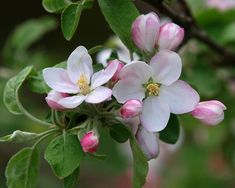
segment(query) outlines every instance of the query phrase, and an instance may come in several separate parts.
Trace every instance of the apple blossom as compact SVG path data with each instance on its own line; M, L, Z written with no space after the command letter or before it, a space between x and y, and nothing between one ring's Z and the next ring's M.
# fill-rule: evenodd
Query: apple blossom
M118 64L118 67L115 73L111 79L114 83L115 82L118 81L120 72L121 70L124 66L124 64L120 61L116 59L114 60L112 60L108 62L108 65L112 66L112 64Z
M195 108L199 101L199 94L185 82L179 79L181 73L182 65L181 59L177 53L167 50L162 50L152 58L149 65L144 62L138 61L125 65L120 74L120 80L115 85L113 89L113 94L119 103L124 103L128 100L132 99L143 100L143 109L140 115L141 124L149 131L157 132L163 130L166 126L170 117L170 113L179 114L190 112Z
M138 48L146 52L153 52L153 51L156 46L157 41L159 33L160 25L160 21L158 17L155 13L152 12L145 15L141 15L136 18L132 25L132 31L131 29L132 35L132 37L134 42Z
M142 102L138 100L132 99L127 101L126 101L124 105L121 107L120 111L121 117L125 119L130 118L132 118L139 115L142 110Z
M106 67L106 69L100 71L93 74L92 60L86 48L82 46L79 46L72 52L68 59L67 64L67 69L59 68L47 68L43 70L43 76L45 81L49 87L58 92L71 94L69 96L59 100L58 104L68 109L75 108L80 105L83 101L94 104L102 102L110 98L112 94L112 90L101 85L105 84L112 78L116 71L119 63L115 62Z
M209 125L216 125L220 123L224 118L224 110L226 110L226 108L224 104L219 101L215 100L212 100L208 101L200 102L192 112L191 114L197 119L198 119L202 122Z
M160 50L166 49L171 50L175 50L179 45L182 41L184 37L184 29L177 25L173 23L166 23L160 27L160 30L158 42L158 46Z
M219 9L219 10L224 11L235 8L235 1L233 0L207 0L207 2L208 6Z
M69 95L65 93L61 93L53 90L51 90L48 94L46 98L45 98L47 103L50 108L57 110L61 110L65 109L61 104L60 106L59 102L61 99L65 99L64 98L69 96Z
M99 140L97 136L96 136L94 132L90 131L91 132L87 132L80 141L80 143L84 152L87 152L92 153L96 152L97 149L99 144Z
M147 131L145 128L141 127L138 131L136 136L137 140L138 143L148 159L150 160L157 157L159 154L160 149L159 147L157 135L156 133Z

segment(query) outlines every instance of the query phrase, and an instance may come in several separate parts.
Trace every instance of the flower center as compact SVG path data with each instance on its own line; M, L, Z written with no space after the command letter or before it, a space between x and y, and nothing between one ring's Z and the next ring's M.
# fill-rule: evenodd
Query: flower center
M159 84L155 83L149 83L146 87L147 91L149 96L157 96L159 94L160 88Z
M91 90L89 84L89 82L87 78L83 73L78 80L77 82L77 86L78 85L80 90L83 95L87 95Z

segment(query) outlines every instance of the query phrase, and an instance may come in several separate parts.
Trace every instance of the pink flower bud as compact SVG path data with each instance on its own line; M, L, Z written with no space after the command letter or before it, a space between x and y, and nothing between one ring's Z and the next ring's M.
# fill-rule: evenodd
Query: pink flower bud
M145 154L148 159L150 160L157 157L159 154L160 150L158 142L157 134L156 133L147 131L145 128L141 127L137 133L136 137L137 139L137 141L142 150Z
M125 119L130 118L132 118L139 115L142 110L142 107L143 105L141 101L135 99L131 99L127 101L126 101L124 105L121 107L120 111L121 117Z
M116 59L115 60L109 61L108 64L110 65L114 63L118 62L118 67L115 73L111 79L114 83L115 82L119 80L119 75L121 70L124 66L124 64L120 61Z
M59 100L64 98L69 96L67 95L69 94L64 93L56 92L58 91L51 90L48 94L46 98L45 98L47 103L50 108L57 110L64 110L65 108L58 103Z
M155 13L149 13L147 14L138 16L132 25L132 37L134 42L138 48L146 52L152 52L156 46L156 43L158 38L160 26L160 21L158 17Z
M191 113L195 118L200 120L202 122L209 125L216 125L220 123L224 118L224 110L226 110L226 108L224 104L219 101L215 100L209 100L211 101L200 102L197 106Z
M92 153L96 152L97 149L99 144L99 140L98 138L93 131L89 131L91 132L87 132L80 141L80 143L84 152L87 152Z
M158 45L160 50L166 49L170 50L174 50L179 46L182 41L184 37L184 29L177 25L173 23L166 23L160 27L160 32L158 40Z

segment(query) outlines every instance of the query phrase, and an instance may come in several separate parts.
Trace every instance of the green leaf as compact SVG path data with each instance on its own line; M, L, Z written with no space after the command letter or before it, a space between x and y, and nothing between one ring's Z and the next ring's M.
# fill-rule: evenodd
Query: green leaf
M18 95L18 91L21 86L26 79L32 71L33 67L31 66L29 66L24 69L17 75L9 80L6 84L5 89L4 87L3 99L4 103L10 112L17 115L22 114L22 113L19 107Z
M70 4L71 4L71 1L69 0L43 0L42 3L43 6L45 10L51 13L57 12L61 12L64 8Z
M148 172L148 164L147 159L145 155L142 151L137 142L134 136L133 135L130 139L130 145L132 150L133 158L133 188L142 188L146 181L146 177Z
M130 138L131 134L131 133L125 125L121 124L115 124L110 127L110 132L109 132L112 138L118 142L121 143L125 142Z
M78 167L73 173L64 179L64 188L73 188L76 184L78 180L80 172L80 168Z
M46 149L45 154L45 158L52 168L55 174L60 178L64 178L68 176L73 173L73 171L79 167L80 163L84 156L84 154L80 145L80 143L77 137L77 136L69 134L65 132L64 131L63 135L57 137L53 140L50 143Z
M40 165L39 162L39 150L37 149L28 148L24 148L12 157L8 163L7 167L6 168L6 172L7 184L8 188L35 188Z
M91 55L100 51L104 49L105 47L102 45L99 45L95 46L92 48L88 50L88 53Z
M35 75L33 75L29 77L29 86L30 88L33 92L42 94L47 93L51 90L49 86L46 83L43 78L42 71L40 71Z
M228 25L228 26L224 28L223 35L220 37L222 37L221 41L225 44L227 43L234 42L235 40L235 22L232 22L234 23Z
M0 138L0 142L15 142L19 143L20 142L24 142L28 141L33 140L39 137L39 135L35 133L20 131L21 130L17 130L12 133L12 134L4 136Z
M3 53L4 61L7 65L20 63L24 64L28 61L27 60L28 55L27 50L31 45L37 41L46 33L55 28L57 24L55 19L51 17L41 17L43 18L36 19L32 19L25 22L16 27L13 32L7 40L3 49Z
M106 20L109 24L111 28L115 33L130 50L134 50L134 46L131 35L131 28L132 24L135 19L139 14L139 13L132 1L133 0L117 0L113 1L109 0L98 0L99 5L102 12Z
M61 18L61 26L63 34L66 39L67 40L71 40L77 28L81 14L82 10L82 6L81 3L73 3L66 7L62 13Z
M163 141L167 143L173 144L176 143L179 137L180 131L179 122L177 116L173 114L171 114L170 117L169 121L165 129L161 131L160 130L160 134L159 138Z

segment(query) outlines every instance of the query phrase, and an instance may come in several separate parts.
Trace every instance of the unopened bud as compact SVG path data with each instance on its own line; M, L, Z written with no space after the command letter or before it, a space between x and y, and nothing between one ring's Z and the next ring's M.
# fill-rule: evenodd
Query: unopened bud
M92 153L96 152L97 149L99 144L99 140L95 133L92 131L86 133L85 134L81 140L80 139L80 143L84 152L87 152Z
M137 136L137 141L142 150L145 154L148 159L150 160L157 157L158 156L160 151L158 142L158 138L156 133L147 131L145 128L141 127L137 133L136 138Z
M157 41L159 33L160 25L160 21L158 17L155 13L149 13L147 14L138 16L132 25L132 38L137 47L142 50L146 52L153 52L153 51L156 46Z
M211 101L200 102L196 107L191 113L195 118L200 120L202 122L209 125L216 125L220 123L224 118L224 110L226 110L226 108L224 104L219 101L215 100L209 100Z
M120 111L121 117L125 119L130 118L132 118L139 115L142 110L142 107L143 105L141 101L135 99L131 99L127 101L126 101L124 105L121 107Z
M173 23L166 23L160 27L160 32L158 41L158 45L160 50L166 49L171 50L175 50L181 43L184 37L184 29L177 25Z

